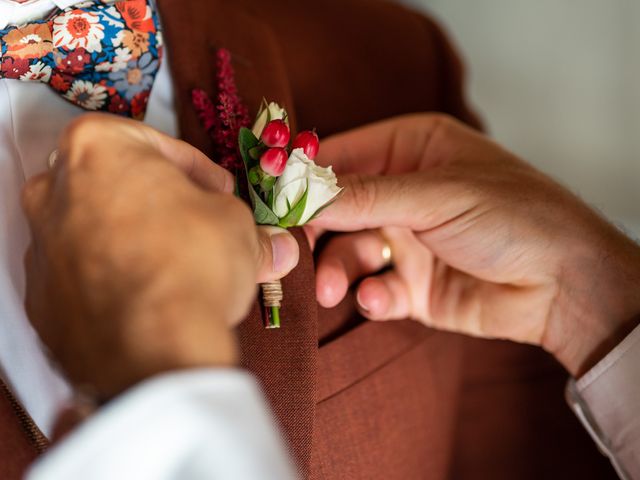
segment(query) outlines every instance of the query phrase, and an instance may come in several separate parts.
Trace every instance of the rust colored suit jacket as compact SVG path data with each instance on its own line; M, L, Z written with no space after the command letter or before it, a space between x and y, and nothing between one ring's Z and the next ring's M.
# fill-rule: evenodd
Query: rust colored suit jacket
M606 478L614 475L563 403L564 371L546 355L532 348L501 342L487 342L429 330L414 322L368 323L357 315L351 297L331 311L318 308L315 298L313 256L299 231L301 265L284 282L283 329L263 330L258 305L239 329L244 365L259 377L303 475L313 479L445 479ZM391 116L418 111L443 111L478 127L463 98L461 65L445 35L433 21L383 0L159 0L172 70L182 137L208 154L213 148L191 105L190 91L200 87L215 95L214 50L224 46L232 52L240 94L253 112L264 97L287 106L294 129L315 128L324 136ZM7 402L0 399L0 458L3 478L15 478L36 453Z

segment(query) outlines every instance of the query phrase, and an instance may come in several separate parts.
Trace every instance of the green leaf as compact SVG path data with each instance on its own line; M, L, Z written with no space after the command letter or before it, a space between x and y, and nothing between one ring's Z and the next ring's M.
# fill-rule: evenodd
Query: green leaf
M273 211L274 203L274 189L272 189L268 194L267 203Z
M262 225L278 225L279 219L275 214L266 204L256 191L253 185L249 182L248 188L253 208L254 218L257 224ZM239 147L248 179L250 170L254 167L249 151L260 143L251 130L243 127L239 133Z
M280 218L279 226L283 228L287 228L291 227L298 226L303 214L306 207L308 196L308 180L307 183L307 187L304 194L293 208L290 208L289 212L281 220Z
M254 190L253 186L250 186L249 190L253 206L254 217L258 225L279 225L279 219L275 213L270 209L258 194Z
M251 130L245 127L240 129L238 138L239 140L239 147L242 159L246 169L247 169L247 173L252 168L258 163L250 156L250 150L258 146L260 142L255 136Z

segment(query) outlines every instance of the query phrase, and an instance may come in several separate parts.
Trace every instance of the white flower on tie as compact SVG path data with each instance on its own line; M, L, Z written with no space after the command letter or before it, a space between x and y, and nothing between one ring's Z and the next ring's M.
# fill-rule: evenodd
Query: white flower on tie
M102 52L102 46L101 42L104 37L104 27L100 22L100 18L98 15L80 10L72 10L56 17L53 22L53 43L56 48L65 48L69 50L73 50L79 48L83 48L89 52Z
M115 7L111 6L106 9L102 14L102 17L105 22L111 26L119 28L124 28L126 23L122 20L118 20L118 18L122 18L120 13Z
M124 32L124 30L121 30L117 32L115 36L113 36L111 40L112 46L116 48L119 47L123 46Z
M95 66L96 71L103 72L117 72L127 68L128 64L132 57L131 51L125 47L120 48L115 48L115 56L111 62L103 62Z
M105 104L107 97L107 90L104 86L92 83L88 81L80 80L75 80L69 91L65 93L64 97L74 103L87 110L98 110Z
M26 81L38 81L47 82L50 80L52 72L52 68L46 65L42 62L38 61L38 62L30 66L30 70L26 73L21 76L20 79Z
M161 30L158 30L156 34L156 40L157 46L158 48L162 48L164 44L164 40L163 35Z

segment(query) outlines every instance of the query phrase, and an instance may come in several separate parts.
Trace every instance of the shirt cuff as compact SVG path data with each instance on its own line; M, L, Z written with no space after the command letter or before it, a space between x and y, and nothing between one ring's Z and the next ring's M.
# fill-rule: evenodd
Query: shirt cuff
M134 478L138 480L184 480L206 478L244 480L265 479L294 479L295 474L262 394L253 378L238 370L202 369L162 375L142 383L108 404L49 452L33 466L27 480L51 480L63 478L90 478L94 480L121 478Z
M624 479L631 478L640 478L640 326L637 326L622 342L594 367L578 380L570 380L567 389L567 401L603 453L608 456L620 477Z

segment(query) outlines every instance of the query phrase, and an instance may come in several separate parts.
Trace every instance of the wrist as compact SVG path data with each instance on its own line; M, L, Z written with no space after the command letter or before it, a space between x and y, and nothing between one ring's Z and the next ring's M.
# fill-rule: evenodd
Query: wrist
M96 349L88 359L80 383L86 386L104 400L111 399L146 379L168 372L210 367L222 368L236 366L239 358L235 335L227 324L212 317L211 310L204 312L198 312L184 308L174 309L167 306L162 315L154 314L150 311L137 318L123 321L129 328L123 328L119 337L114 339L110 349Z
M572 260L563 267L557 295L548 320L543 346L555 356L575 378L579 378L594 366L614 348L637 326L640 315L640 247L616 230L607 236L607 241L595 243L593 248L585 249L576 248L572 254Z

